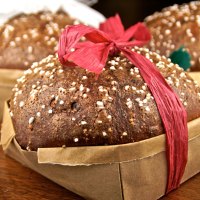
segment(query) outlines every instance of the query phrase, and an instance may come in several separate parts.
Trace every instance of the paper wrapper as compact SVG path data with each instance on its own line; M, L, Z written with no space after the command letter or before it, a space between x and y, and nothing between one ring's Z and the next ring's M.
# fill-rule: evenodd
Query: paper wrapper
M200 86L200 72L191 72L189 73L191 77L199 83Z
M53 13L61 7L68 12L70 16L94 27L98 27L99 23L104 21L105 20L104 16L93 9L81 3L77 2L73 0L69 0L67 1L63 0L51 1L53 0L37 1L33 0L29 1L25 0L14 1L8 0L1 5L0 10L0 25L4 23L10 17L18 13L23 12L28 13L32 12L36 12L43 9L47 9L52 11ZM11 94L11 90L15 84L16 83L16 79L22 76L23 75L23 71L22 70L18 70L12 69L11 70L5 69L0 69L0 122L2 118L4 100L5 101L9 99Z
M21 70L16 70L0 69L0 121L1 121L3 113L3 109L4 103L6 100L10 99L10 96L12 92L12 89L16 83L16 79L23 75L23 71Z
M39 148L37 152L22 150L15 139L15 134L7 103L5 105L3 122L2 127L1 143L6 154L23 164L62 186L88 199L101 200L109 199L122 200L136 199L149 200L157 199L165 194L165 189L167 181L167 165L165 147L165 134L139 142L132 143L121 145L105 146L58 148ZM182 182L186 181L191 177L200 172L200 118L199 118L188 123L189 133L189 140L188 161Z

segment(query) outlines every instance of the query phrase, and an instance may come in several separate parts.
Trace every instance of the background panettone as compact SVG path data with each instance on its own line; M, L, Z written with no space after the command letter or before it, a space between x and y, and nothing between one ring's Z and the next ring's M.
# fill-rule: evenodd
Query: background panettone
M176 5L166 8L161 11L147 17L145 21L152 34L152 39L148 46L150 50L155 51L160 54L169 57L173 51L177 50L181 47L184 47L190 54L192 59L191 62L191 71L200 71L200 58L199 60L200 52L200 1L195 1L188 4L179 5L181 6Z
M168 6L170 6L174 4L180 4L189 2L192 0L169 0L165 1L145 0L124 0L126 1L118 0L114 0L116 1L110 0L98 0L98 4L97 2L93 7L95 9L102 13L102 14L108 18L109 17L114 16L118 12L120 16L126 28L127 28L136 23L139 21L143 21L145 17L146 17L152 14L157 11L159 11L164 8Z
M74 20L70 18L66 12L60 10L53 14L51 11L43 11L33 14L20 14L12 18L5 23L0 29L0 68L26 69L35 61L38 61L47 56L54 53L57 49L58 38L59 38L61 31L66 25L74 23Z
M30 150L35 150L40 147L82 146L89 145L107 145L127 143L138 141L153 137L164 133L164 129L153 97L140 75L139 69L135 67L125 58L121 55L109 59L104 70L96 81L96 75L78 67L62 67L59 62L57 56L49 56L38 63L34 63L30 69L24 72L24 76L19 79L17 84L13 90L10 106L10 113L12 117L18 143L25 149ZM134 50L144 55L154 63L158 68L167 81L177 93L186 109L188 114L188 121L200 117L200 87L182 69L165 58L146 49L140 49L136 47Z

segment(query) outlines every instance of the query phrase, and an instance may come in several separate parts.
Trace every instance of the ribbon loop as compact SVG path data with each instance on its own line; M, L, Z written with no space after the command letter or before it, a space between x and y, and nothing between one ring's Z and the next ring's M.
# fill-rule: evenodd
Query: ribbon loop
M123 25L120 18L118 14L115 17L111 17L104 22L105 23L100 24L100 25L99 29L101 30L110 36L111 39L116 41L121 40L125 32ZM128 41L127 39L126 41Z
M70 26L66 27L60 38L59 43L59 49L58 54L60 62L64 65L68 65L73 66L77 65L81 67L97 74L101 73L102 70L105 65L108 55L113 55L120 51L120 47L132 47L136 45L139 46L146 44L149 40L151 36L147 28L141 23L139 23L133 26L126 31L125 32L120 18L118 14L114 17L111 17L104 23L100 25L100 30L90 27L84 25L80 25ZM84 35L90 43L86 42L82 42L81 46L80 40ZM128 41L133 38L135 39L132 41Z

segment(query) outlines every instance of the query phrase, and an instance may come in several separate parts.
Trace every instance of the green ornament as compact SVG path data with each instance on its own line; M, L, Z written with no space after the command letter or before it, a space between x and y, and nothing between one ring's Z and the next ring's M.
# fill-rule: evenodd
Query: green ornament
M169 58L171 59L171 62L175 63L173 64L177 64L181 67L186 71L189 67L190 68L191 65L190 60L191 62L191 57L189 53L183 48L185 47L180 47L179 49L174 51L175 52L172 52Z

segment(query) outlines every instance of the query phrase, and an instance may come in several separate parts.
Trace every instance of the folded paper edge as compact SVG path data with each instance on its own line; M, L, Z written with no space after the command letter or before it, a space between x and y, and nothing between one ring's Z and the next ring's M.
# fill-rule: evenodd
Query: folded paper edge
M198 82L198 83L200 87L200 72L190 72L188 73L192 78L192 79Z
M17 82L15 81L21 76L23 76L24 72L24 70L16 69L7 69L1 68L0 71L0 85L6 86L10 87L11 85L13 88L13 84Z
M14 129L10 115L9 111L8 102L6 102L4 103L3 120L2 124L1 133L0 143L2 146L4 151L5 150L9 147L9 146L15 136L15 132Z

